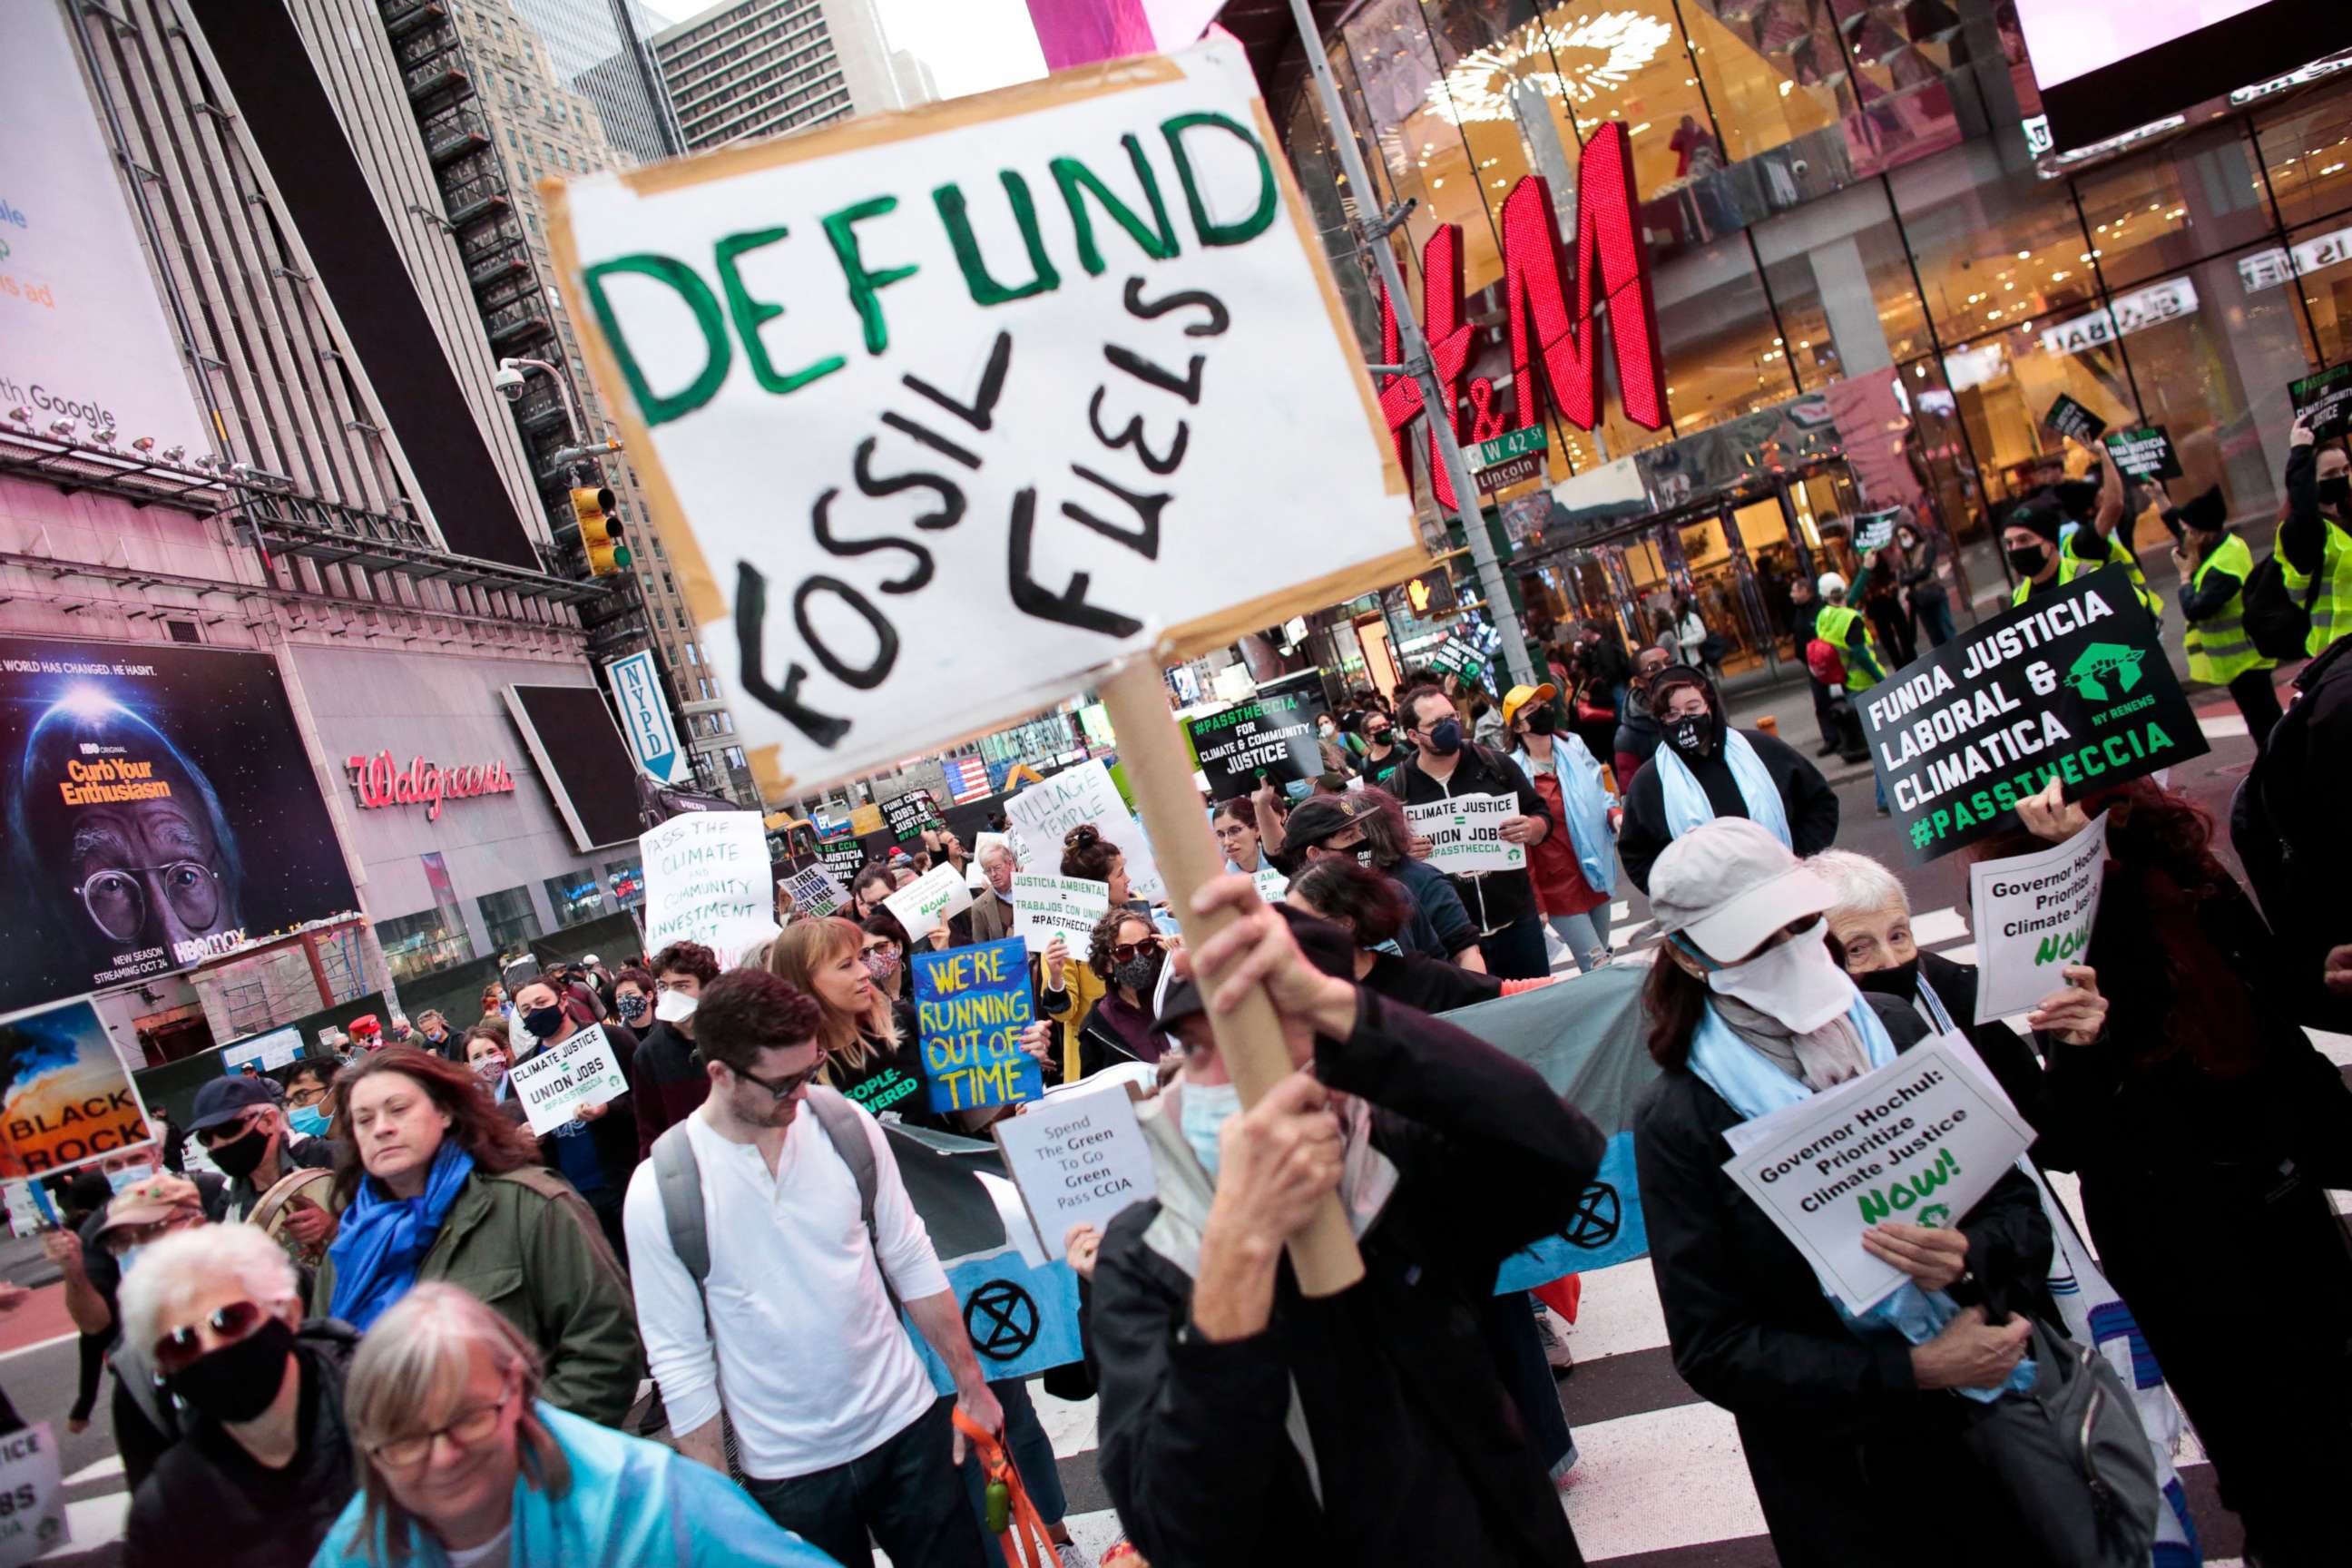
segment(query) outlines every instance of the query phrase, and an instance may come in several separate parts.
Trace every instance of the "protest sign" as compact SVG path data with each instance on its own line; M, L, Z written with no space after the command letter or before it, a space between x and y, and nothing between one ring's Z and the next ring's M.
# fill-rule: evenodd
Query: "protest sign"
M929 790L918 787L881 803L887 827L895 839L902 843L917 837L923 827L940 821L940 814Z
M2125 477L2145 480L2168 480L2183 477L2183 469L2166 429L2159 426L2107 434L2103 439L2117 468Z
M639 840L646 876L646 952L655 952L674 941L689 941L714 946L722 932L773 915L772 868L761 815L754 811L689 813L674 817L643 835Z
M741 743L768 798L782 799L991 729L1082 688L1106 664L1171 641L1178 658L1230 643L1237 633L1408 577L1423 561L1410 523L1409 491L1322 249L1239 44L1221 38L1180 55L1124 59L986 94L652 167L570 181L549 197L549 236L572 321L650 500L696 626L735 703ZM1282 518L1284 570L1264 570L1266 518ZM793 461L774 460L779 420L792 427Z
M509 1073L509 1087L524 1108L533 1134L542 1137L576 1120L581 1106L609 1103L628 1091L628 1083L610 1040L602 1026L591 1025L514 1064Z
M1059 868L1066 832L1081 824L1092 823L1107 841L1119 847L1133 896L1151 900L1166 897L1147 837L1129 813L1103 761L1094 758L1028 787L1007 801L1005 808L1013 834L1019 838L1024 865Z
M1033 1020L1025 946L1021 938L1012 937L983 944L914 954L914 997L924 1070L933 1111L950 1111L1034 1100L1043 1095L1042 1067L1020 1047L1020 1037Z
M1063 939L1076 960L1082 962L1094 926L1108 910L1108 886L1100 881L1016 871L1012 884L1015 931L1024 937L1031 952L1042 954L1056 936Z
M1475 875L1490 871L1525 869L1526 847L1500 838L1500 823L1521 814L1517 801L1510 795L1464 795L1439 801L1404 806L1405 814L1413 832L1431 840L1432 849L1426 862L1449 876Z
M1860 1239L1872 1226L1887 1221L1952 1227L2013 1165L2033 1137L1963 1037L1948 1034L1922 1042L1885 1067L1730 1130L1725 1138L1735 1152L1724 1169L1811 1263L1822 1284L1853 1313L1863 1312L1892 1294L1909 1276L1865 1253Z
M2071 438L2087 447L2106 429L2105 422L2071 396L2060 393L2043 417L2043 425L2060 436Z
M0 1568L18 1568L70 1542L70 1534L60 1455L48 1423L41 1422L0 1437Z
M1286 895L1289 879L1281 872L1269 866L1258 870L1255 879L1259 898L1269 904L1281 901Z
M2063 968L2081 961L2097 915L2105 862L2106 814L2103 813L2065 842L2024 856L1977 863L1969 867L1971 921L1977 938L1979 976L1974 1023L1979 1025L2032 1009L2044 996L2064 986Z
M2299 418L2307 416L2315 438L2323 441L2336 439L2352 429L2352 362L2347 362L2290 383L2289 390L2292 407Z
M777 885L785 899L805 915L823 916L833 914L848 901L847 891L823 860L814 858L793 868Z
M973 894L952 866L942 862L884 900L885 907L899 919L910 940L919 942L941 925L971 908Z
M1418 659L1416 663L1444 674L1451 674L1473 683L1482 680L1485 665L1485 658L1475 646L1463 637L1448 635L1438 645Z
M1124 1208L1156 1195L1156 1180L1150 1154L1129 1093L1121 1087L1049 1097L1045 1104L1020 1116L1004 1118L991 1125L1009 1173L1017 1184L1047 1258L1064 1258L1064 1238L1072 1225L1089 1224L1102 1231Z
M0 1178L53 1175L146 1143L153 1139L138 1089L89 998L83 998L0 1018Z
M1914 863L1924 863L2010 826L2016 802L2060 777L2070 798L2179 763L2210 749L2127 575L2120 566L2105 566L2066 585L2038 590L2028 602L1964 631L1864 693L1857 701L1875 770Z
M1857 552L1864 553L1883 548L1892 541L1900 509L1888 509L1857 515L1852 519L1853 547Z
M1288 680L1261 688L1253 699L1214 714L1186 721L1186 731L1213 798L1221 801L1251 794L1261 783L1311 780L1324 771L1317 733L1318 721L1330 712L1318 672L1308 671L1304 681Z
M845 840L820 843L817 853L820 863L845 888L866 864L867 857L864 844L856 837Z

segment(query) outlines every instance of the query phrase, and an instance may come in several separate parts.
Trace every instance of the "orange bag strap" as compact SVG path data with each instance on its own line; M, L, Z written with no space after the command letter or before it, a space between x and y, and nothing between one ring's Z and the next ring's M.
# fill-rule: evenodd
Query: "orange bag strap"
M962 1433L983 1468L986 1481L1006 1485L1011 1503L1007 1528L998 1539L1006 1568L1058 1568L1059 1559L1044 1521L1028 1496L1017 1470L998 1436L976 1426L958 1405L951 1413L956 1428Z

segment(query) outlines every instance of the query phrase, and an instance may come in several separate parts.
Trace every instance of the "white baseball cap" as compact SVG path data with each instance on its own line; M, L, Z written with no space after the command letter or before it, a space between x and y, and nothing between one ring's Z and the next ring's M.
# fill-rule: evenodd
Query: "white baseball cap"
M1677 838L1659 856L1651 871L1649 894L1653 917L1664 934L1681 933L1709 957L1727 963L1747 958L1773 933L1796 920L1827 911L1836 901L1832 887L1768 831L1748 819L1732 817L1711 820Z

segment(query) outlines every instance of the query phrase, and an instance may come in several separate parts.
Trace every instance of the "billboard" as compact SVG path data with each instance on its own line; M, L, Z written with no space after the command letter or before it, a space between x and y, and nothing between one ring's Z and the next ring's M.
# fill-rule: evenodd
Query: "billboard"
M358 909L345 858L274 658L267 654L182 646L0 637L0 794L12 897L0 902L0 1012L179 971L292 927Z
M2341 44L2341 0L2016 0L2015 8L2052 134L2060 152L2086 146L2323 58Z
M212 439L198 408L66 29L66 7L47 3L0 6L0 101L7 102L17 139L0 209L0 409L26 407L36 431L68 418L81 441L110 421L124 442L152 436L161 448L184 446L191 458L213 451Z
M505 700L576 847L583 852L636 838L645 830L638 805L637 765L615 726L600 690L593 686L515 685L506 688Z

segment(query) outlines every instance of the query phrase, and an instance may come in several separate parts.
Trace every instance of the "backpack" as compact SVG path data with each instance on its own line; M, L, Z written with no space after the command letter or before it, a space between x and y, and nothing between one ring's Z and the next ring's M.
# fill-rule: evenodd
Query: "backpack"
M1843 685L1845 671L1842 655L1832 643L1816 637L1807 644L1805 658L1808 669L1815 680L1830 686Z
M2251 641L2263 658L2287 661L2304 657L2310 626L2310 610L2321 584L2322 573L2315 573L2309 588L2299 605L2286 587L2283 566L2274 552L2254 565L2242 588L2242 621Z

